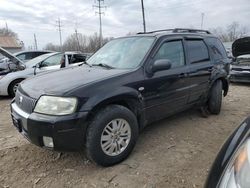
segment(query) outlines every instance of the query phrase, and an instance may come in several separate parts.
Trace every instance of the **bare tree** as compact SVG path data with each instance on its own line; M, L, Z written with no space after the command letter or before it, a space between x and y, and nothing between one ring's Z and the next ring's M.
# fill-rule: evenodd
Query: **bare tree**
M248 33L248 28L240 25L238 22L233 22L229 25L228 25L226 29L221 28L223 27L219 27L211 29L210 29L212 33L218 37L224 42L230 42L235 41L235 40L244 36Z
M60 46L59 45L55 45L51 43L48 43L44 48L44 50L59 51L60 51Z
M4 28L0 28L0 35L11 36L17 38L18 38L18 37L17 33L14 32L10 29Z
M78 51L92 53L96 52L101 46L100 45L100 39L97 33L94 34L90 36L82 35L84 34L78 33L77 36L75 32L74 34L72 34L68 37L66 39L64 43L63 44L63 51ZM56 51L58 51L60 50L59 46L55 45L54 45L51 43L50 43L46 45L44 49ZM113 39L111 38L102 38L103 41L102 42L103 45L109 41Z

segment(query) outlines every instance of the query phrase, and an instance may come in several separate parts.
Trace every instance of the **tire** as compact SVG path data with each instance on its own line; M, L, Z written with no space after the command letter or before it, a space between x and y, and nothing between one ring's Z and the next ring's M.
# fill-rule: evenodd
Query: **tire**
M103 109L98 112L89 125L87 130L86 141L86 149L87 157L99 165L104 166L110 166L118 163L126 159L133 149L136 143L138 136L138 125L136 117L130 110L125 107L118 105L110 105ZM112 135L107 133L113 131L109 128L114 127L119 123L121 123L120 129L118 124L117 130L122 130L117 132L118 136L109 136ZM116 147L118 153L115 153L113 146L117 146ZM118 145L120 146L120 150L118 149ZM111 150L109 154L107 150ZM108 147L109 149L104 150ZM130 130L130 137L129 135Z
M209 110L211 114L215 114L217 115L219 114L221 110L222 100L222 82L221 80L217 80L213 85L210 91L210 96L208 102L208 110Z
M18 86L20 82L22 82L23 79L18 79L13 81L12 81L8 88L8 92L10 97L15 97L15 93Z

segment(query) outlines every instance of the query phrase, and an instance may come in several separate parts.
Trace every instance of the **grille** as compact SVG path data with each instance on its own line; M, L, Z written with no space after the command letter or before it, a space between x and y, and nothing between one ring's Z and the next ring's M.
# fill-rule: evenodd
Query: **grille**
M15 101L18 107L27 113L32 113L35 106L36 100L23 94L18 90L17 90L15 98Z

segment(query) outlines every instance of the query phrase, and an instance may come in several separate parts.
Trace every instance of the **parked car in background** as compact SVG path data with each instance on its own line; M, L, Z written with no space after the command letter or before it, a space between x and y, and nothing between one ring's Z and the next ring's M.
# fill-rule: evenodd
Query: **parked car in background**
M222 147L217 156L210 170L205 186L205 188L250 188L250 117L248 117L230 136Z
M227 95L229 87L228 77L229 73L229 61L224 47L220 40L205 30L185 29L170 29L138 34L134 36L129 36L112 40L105 45L93 55L81 66L43 74L24 81L18 87L15 98L11 105L11 113L14 125L29 141L41 147L62 151L73 150L81 150L85 147L88 158L100 165L109 166L120 162L129 156L135 145L140 131L148 124L193 107L206 109L212 114L219 114L221 110L222 98Z
M20 60L25 63L26 62L34 58L47 53L51 53L53 51L42 51L36 50L38 51L24 51L15 53L12 55L16 57ZM0 60L0 72L1 70L14 69L12 68L14 67L10 68L10 65L11 63L13 67L13 65L10 59L8 58L4 58ZM0 52L1 54L1 50L0 48Z
M230 78L231 82L243 82L250 83L250 37L245 37L235 41L232 45L232 52L234 57L234 61L232 67L231 76Z
M57 70L61 68L79 65L79 64L84 62L86 58L86 56L82 54L75 52L66 52L64 53L55 52L51 53L47 53L43 55L37 57L25 63L15 57L11 57L11 53L8 57L8 58L13 59L15 58L17 62L15 64L17 68L18 63L22 65L21 68L16 69L0 74L0 95L3 96L8 95L12 97L14 97L16 90L16 89L21 81L32 76L48 71Z

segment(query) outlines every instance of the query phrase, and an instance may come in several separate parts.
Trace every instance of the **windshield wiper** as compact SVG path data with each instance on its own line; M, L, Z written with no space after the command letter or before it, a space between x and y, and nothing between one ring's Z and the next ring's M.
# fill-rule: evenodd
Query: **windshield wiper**
M100 63L98 64L92 64L92 66L98 66L110 69L115 69L115 67L109 65L104 63Z

